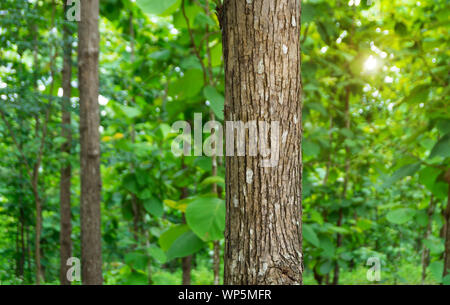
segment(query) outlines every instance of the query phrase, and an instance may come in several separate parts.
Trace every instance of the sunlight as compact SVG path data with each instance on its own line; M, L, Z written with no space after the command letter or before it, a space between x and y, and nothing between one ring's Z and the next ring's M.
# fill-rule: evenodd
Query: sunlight
M374 71L377 67L378 66L378 62L376 58L374 56L370 55L366 61L364 63L364 70L370 72L370 71Z

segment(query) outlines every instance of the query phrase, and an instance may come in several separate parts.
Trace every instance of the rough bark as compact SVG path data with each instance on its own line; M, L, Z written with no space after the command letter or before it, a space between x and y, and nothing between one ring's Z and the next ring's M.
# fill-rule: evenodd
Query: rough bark
M101 227L101 210L100 206L101 194L100 155L99 125L100 121L98 97L99 85L98 67L99 47L99 31L98 27L99 11L99 0L85 0L82 4L78 33L79 33L78 63L79 75L80 107L81 177L81 252L82 280L83 284L102 284Z
M67 277L67 272L70 267L67 264L68 259L72 256L71 223L71 167L70 162L66 161L61 165L60 182L60 285L71 285ZM71 115L70 108L72 69L72 43L71 41L72 33L68 25L64 23L63 28L64 56L63 57L62 84L63 91L62 108L62 119L61 134L65 141L60 150L67 155L71 155L71 144L72 140L71 127ZM65 16L68 4L64 3L63 15Z
M253 121L270 123L278 120L280 131L278 136L279 152L279 163L273 167L262 167L260 163L264 158L260 153L256 156L226 156L226 205L225 258L224 284L302 284L303 265L302 261L301 188L302 169L301 138L302 134L301 121L300 30L300 0L264 0L254 1L226 0L218 12L221 19L225 65L225 120L248 122Z

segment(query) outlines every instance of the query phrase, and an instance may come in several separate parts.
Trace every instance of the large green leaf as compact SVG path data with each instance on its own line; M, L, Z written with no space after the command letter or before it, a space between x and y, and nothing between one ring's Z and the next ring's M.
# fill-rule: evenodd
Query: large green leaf
M158 261L159 263L164 264L166 261L167 260L166 255L163 250L155 245L150 245L149 249L148 247L148 252L150 256Z
M223 238L223 233L225 226L225 201L221 199L213 197L197 197L189 204L186 210L186 219L189 226L201 239L205 241L218 240Z
M214 113L216 117L223 121L224 117L224 112L223 114L224 106L224 102L225 100L222 94L219 93L214 87L210 86L206 86L203 91L205 98L210 102L210 106Z
M162 250L167 252L172 245L175 240L184 233L188 231L189 231L189 227L185 224L181 224L183 225L178 225L170 228L162 234L161 235L158 241L159 245L160 245Z
M188 231L179 236L173 243L167 252L167 260L171 260L175 258L188 256L200 250L204 246L204 242L200 239L192 231Z
M315 246L318 247L320 246L320 242L319 239L314 231L311 226L312 225L307 224L303 224L303 230L302 228L303 234L303 238L310 243Z
M200 93L203 87L204 83L203 74L201 70L197 69L190 69L185 72L183 76L169 86L169 94L173 96L177 96L179 100L180 99L188 99L194 97L199 93Z
M410 103L426 103L428 99L429 93L429 85L419 85L412 89L409 95L405 98L405 102Z
M181 0L137 0L136 3L142 10L144 13L158 15L166 15L171 13L175 11L179 6L181 2Z
M450 157L450 133L449 133L445 135L436 143L431 152L429 158L433 158L439 156L440 156L445 158Z
M428 167L428 166L424 168L419 172L419 182L429 189L431 192L432 190L437 178L443 170L433 167Z
M430 264L428 268L429 268L430 272L438 283L442 282L442 277L443 273L444 263L441 261L435 261Z
M403 166L394 172L394 173L384 184L385 187L389 186L394 183L408 176L412 176L413 175L420 169L421 163L420 162L416 163L410 164Z
M163 213L163 206L162 202L158 199L154 197L150 197L149 199L145 199L143 202L144 208L147 212L156 217L161 217Z
M402 209L397 209L389 212L386 216L387 220L392 223L397 224L403 224L407 222L413 218L416 212L417 211L407 208L400 208Z

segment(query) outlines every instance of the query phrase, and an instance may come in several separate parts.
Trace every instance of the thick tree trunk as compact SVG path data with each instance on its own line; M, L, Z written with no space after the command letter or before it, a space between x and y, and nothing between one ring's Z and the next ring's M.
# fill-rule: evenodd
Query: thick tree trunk
M71 285L67 277L67 272L70 267L67 264L68 259L72 256L71 223L71 167L70 162L66 161L61 167L60 180L60 285ZM62 136L65 140L61 148L62 152L70 156L72 139L71 128L71 115L70 108L72 69L72 44L71 40L72 34L67 24L63 24L63 33L64 51L62 77L63 96L62 103ZM63 13L65 17L67 6L65 2Z
M98 68L99 46L99 31L98 27L99 11L99 0L84 0L81 6L81 20L79 24L79 43L78 56L80 103L81 170L81 250L82 280L83 284L102 284L101 225L101 210L100 206L101 194L100 155L100 147L99 132L100 120L98 99L99 83Z
M255 156L226 156L226 204L225 261L224 284L302 284L303 265L302 260L301 190L302 168L301 140L302 136L301 117L300 36L300 0L264 0L254 1L226 0L219 12L223 29L223 42L225 65L225 121L241 121L245 123L252 121L269 123L279 122L279 135L274 127L269 135L265 135L265 142L269 142L272 137L278 140L271 148L272 157L278 146L279 160L273 167L263 167L260 161L268 159L259 154Z

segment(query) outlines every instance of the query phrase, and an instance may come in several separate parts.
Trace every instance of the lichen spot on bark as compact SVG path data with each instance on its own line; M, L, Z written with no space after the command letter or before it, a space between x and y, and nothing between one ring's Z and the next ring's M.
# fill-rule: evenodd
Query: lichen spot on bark
M252 170L248 168L246 172L246 180L247 184L251 184L253 181L253 172Z

